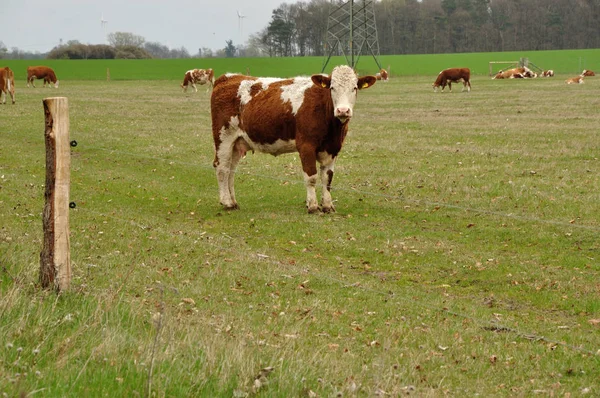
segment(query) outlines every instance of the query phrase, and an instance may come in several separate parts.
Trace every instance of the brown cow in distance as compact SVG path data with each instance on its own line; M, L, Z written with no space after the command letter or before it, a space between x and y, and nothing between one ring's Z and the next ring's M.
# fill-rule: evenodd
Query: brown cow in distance
M207 92L214 84L214 74L213 70L209 68L210 69L193 69L186 72L184 76L184 80L180 87L186 92L189 84L193 87L196 93L198 91L195 84L199 84L201 85L208 84Z
M31 84L35 89L34 80L37 79L43 79L44 81L43 86L46 87L46 83L48 83L48 88L50 85L50 83L53 83L55 88L58 88L59 82L54 71L50 67L44 66L31 66L27 68L27 88Z
M565 81L566 84L583 84L584 82L584 80L582 75L578 75L580 76L573 77L566 80Z
M350 66L344 65L335 67L330 75L316 74L309 77L300 77L283 79L254 77L237 74L226 74L219 77L215 82L211 98L212 129L215 148L214 165L218 182L220 202L227 210L239 208L235 197L234 180L236 167L247 151L258 151L276 156L280 154L298 152L301 161L306 191L306 205L309 213L316 213L319 209L316 191L317 184L322 187L321 211L326 213L335 211L330 191L334 174L334 165L346 137L358 91L372 86L377 81L375 76L358 76Z
M378 80L382 80L387 82L389 78L389 75L387 71L388 70L382 69L375 75L377 79Z
M540 76L543 77L553 77L554 75L554 71L552 70L544 70L541 74Z
M581 76L586 77L595 76L595 73L593 71L589 70L583 70L582 74L581 75Z
M463 87L462 92L466 87L469 93L471 89L470 76L470 68L450 68L441 71L438 75L436 81L432 85L435 93L437 92L437 88L441 86L441 92L443 92L447 84L450 92L452 92L451 83L457 83L463 80Z
M14 72L8 67L0 68L0 103L5 105L6 101L7 95L10 94L12 100L12 104L15 104L15 95L14 76Z

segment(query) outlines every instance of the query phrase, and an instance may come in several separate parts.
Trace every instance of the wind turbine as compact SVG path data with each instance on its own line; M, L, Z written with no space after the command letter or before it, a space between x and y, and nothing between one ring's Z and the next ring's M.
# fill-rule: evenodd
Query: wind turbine
M240 13L239 9L237 12L238 18L239 31L240 39L240 45L243 44L243 19L247 17L246 16Z
M106 32L106 26L108 22L108 21L104 19L103 14L102 12L101 16L100 21L104 36L104 37L106 41L106 35L105 30Z

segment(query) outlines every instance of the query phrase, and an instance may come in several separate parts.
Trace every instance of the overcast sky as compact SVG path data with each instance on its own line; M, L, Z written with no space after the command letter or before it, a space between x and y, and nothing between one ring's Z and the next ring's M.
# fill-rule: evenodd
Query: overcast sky
M106 37L110 32L128 32L144 37L147 42L158 42L171 48L185 47L191 55L197 54L199 48L204 47L214 50L226 48L226 40L232 40L235 46L246 42L250 34L258 32L267 26L271 19L272 11L283 3L293 3L297 1L275 0L74 0L0 0L0 39L9 50L15 47L28 52L47 52L60 43L75 40L85 44L107 44ZM104 30L101 25L101 18L107 21ZM241 29L238 11L243 15Z

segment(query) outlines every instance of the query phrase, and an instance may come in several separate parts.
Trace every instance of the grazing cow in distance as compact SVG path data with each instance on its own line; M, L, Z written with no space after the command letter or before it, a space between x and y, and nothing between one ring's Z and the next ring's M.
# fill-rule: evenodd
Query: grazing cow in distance
M554 77L554 71L552 70L545 70L541 73L541 77Z
M0 68L0 103L5 105L6 101L7 95L10 94L12 100L12 104L15 104L15 95L14 76L14 72L8 67Z
M595 73L593 71L589 70L583 70L582 74L581 75L581 76L586 77L595 76Z
M189 84L193 87L196 93L197 91L196 83L202 85L207 84L207 93L214 84L214 74L213 70L209 68L210 69L194 69L190 70L185 73L183 82L180 87L183 88L183 91L186 92Z
M566 80L565 79L565 83L570 84L583 84L584 82L583 76L580 75Z
M235 169L248 150L267 153L275 156L286 153L299 152L307 194L306 205L309 213L316 213L319 209L316 193L316 185L320 182L322 189L321 211L326 213L335 211L330 191L334 173L334 165L347 133L358 91L372 86L377 81L375 76L358 77L351 67L345 65L335 67L330 75L316 74L309 77L299 77L286 79L253 77L237 74L221 75L215 82L211 98L212 127L215 149L214 165L218 182L220 202L226 209L238 209L234 187Z
M432 85L435 93L437 92L437 88L441 86L441 92L443 92L447 84L450 92L452 92L451 83L457 83L463 80L463 87L462 92L466 87L469 93L471 89L470 76L470 68L450 68L441 71L438 75L435 82Z
M43 86L46 87L46 83L48 83L48 88L50 85L50 83L53 83L55 88L58 88L59 82L54 71L50 67L44 66L31 66L27 68L27 88L31 84L35 89L34 80L37 79L43 79L44 81Z
M382 69L375 75L377 80L382 80L386 82L389 80L389 75L387 71L388 70Z

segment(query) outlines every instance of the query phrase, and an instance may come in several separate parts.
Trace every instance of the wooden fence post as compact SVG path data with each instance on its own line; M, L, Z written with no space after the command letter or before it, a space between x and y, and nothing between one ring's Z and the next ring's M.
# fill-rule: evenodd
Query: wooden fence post
M43 246L40 256L40 281L43 288L54 287L58 292L68 290L71 281L69 211L70 171L70 151L68 101L65 97L44 98L45 126L46 165L45 202L43 213L43 227L44 231Z

